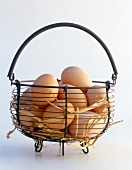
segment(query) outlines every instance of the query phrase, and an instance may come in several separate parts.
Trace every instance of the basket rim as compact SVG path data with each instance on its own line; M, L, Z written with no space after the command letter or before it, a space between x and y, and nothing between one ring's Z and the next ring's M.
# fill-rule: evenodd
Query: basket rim
M18 85L18 84L22 86L28 86L35 87L46 88L50 88L48 87L53 88L62 88L66 87L68 89L81 89L85 88L92 89L107 88L107 87L111 88L109 87L113 87L116 85L109 81L104 82L106 81L92 81L92 83L106 84L104 85L100 85L94 86L94 85L90 87L91 86L74 86L72 87L67 85L69 84L65 84L65 87L64 85L60 86L62 85L56 86L50 86L40 85L26 84L27 83L32 83L35 81L33 80L22 80L18 81L20 80L16 80L12 82L12 85Z

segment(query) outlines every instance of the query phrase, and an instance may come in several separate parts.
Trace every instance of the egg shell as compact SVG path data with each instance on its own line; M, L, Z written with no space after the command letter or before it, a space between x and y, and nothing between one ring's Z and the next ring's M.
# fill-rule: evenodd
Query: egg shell
M27 127L31 127L35 126L32 124L38 121L36 119L35 117L39 118L41 119L43 115L44 111L44 109L37 107L34 105L30 103L31 104L27 104L24 106L25 105L21 105L23 108L23 110L19 111L19 117L21 125L23 125ZM26 112L28 112L32 114L32 116L26 114Z
M36 107L33 105L31 106L29 106L29 109L27 106L27 110L33 114L34 115L40 118L42 118L44 112L44 108Z
M38 108L33 105L25 105L27 106L23 106L23 110L21 110L22 108L20 109L19 114L20 124L26 127L33 127L35 122L38 122L36 118L36 117L41 119L43 115L44 110L38 107ZM30 115L25 114L27 113L27 112L32 114L32 116Z
M57 130L60 129L64 129L65 127L66 118L65 117L65 107L66 105L65 100L58 100L52 103L54 105L50 105L46 108L44 113L43 114L43 121L45 121L46 127L50 128L51 129ZM67 102L67 126L71 123L74 117L74 112L75 110L73 105L69 102ZM57 108L58 107L60 108Z
M103 118L101 119L98 114L91 111L87 111L87 112L82 113L75 116L72 122L69 126L68 131L73 137L83 138L84 137L92 138L96 136L102 132L106 125L106 118Z
M27 88L22 94L20 97L20 106L24 108L25 110L29 111L33 114L38 117L42 117L43 113L45 108L43 106L42 108L38 106L34 105L34 104L31 99L31 88Z
M92 82L91 78L85 70L80 67L75 66L71 66L66 68L62 71L61 76L61 80L63 84L68 84L78 87L90 87L92 86ZM87 90L87 88L81 88L81 90L85 93Z
M50 74L44 74L40 76L34 81L33 85L46 86L54 86L53 88L51 87L33 87L32 85L31 90L31 98L34 104L41 106L47 106L48 104L47 100L51 102L54 102L58 94L59 89L56 87L59 86L58 83L57 79L52 75Z
M22 110L24 111L19 111L19 114L20 124L26 128L32 128L33 127L35 122L37 122L37 120L33 117L35 116L29 116L31 115L27 116L26 112L27 114L27 110Z
M112 111L114 110L114 99L111 92L106 92L106 88L96 85L94 86L93 87L93 88L88 90L86 95L88 99L88 104L91 105L97 102L99 102L99 100L103 99L107 99L107 94L108 96L109 107L108 105L102 105L93 109L93 111L99 114L105 112L107 108L107 112L108 110L108 106L111 112Z
M28 116L26 114L27 111L25 110L29 103L27 105L27 102L30 102L30 104L33 104L30 99L30 88L28 88L21 94L20 98L19 107L19 113L18 117L19 116L20 123L23 127L24 125L26 129L26 127L28 128L32 126L32 122L36 121L35 120L35 119L32 118L34 117ZM12 106L15 110L17 108L17 104L15 103L17 103L16 99L17 101L16 97L14 97L14 101Z
M75 115L75 116L72 122L68 127L68 132L74 137L82 137L80 138L84 137L84 134L83 134L86 129L86 125L88 124L89 120L89 113L92 113L90 112L91 111L87 112L87 114L84 113L83 115L83 113Z
M96 86L92 86L94 87L90 89L89 88L86 95L88 100L88 104L91 105L95 103L100 101L102 99L106 99L107 98L106 89L106 88L95 85ZM103 112L106 107L105 105L101 105L101 106L94 108L93 111L99 114L102 113L103 113Z
M106 116L103 118L100 117L102 116L98 117L96 120L95 118L90 120L89 125L89 130L87 134L87 137L92 138L96 137L97 136L102 133L106 126L108 121L108 115L106 118Z
M21 94L20 99L20 108L21 106L24 110L21 112L19 112L19 117L21 125L27 127L27 128L32 127L32 123L37 120L33 119L33 117L29 116L27 116L25 112L27 112L25 109L30 106L29 103L32 105L33 103L31 101L31 95L30 90L32 89L28 88ZM28 105L27 103L28 101Z
M67 100L71 103L72 103L76 110L77 106L78 108L82 108L87 107L87 99L83 92L79 89L74 86L67 84L60 84L61 89L60 87L59 90L57 98L60 99L66 99L66 97L64 89L66 86L69 87L74 87L74 89L67 88Z

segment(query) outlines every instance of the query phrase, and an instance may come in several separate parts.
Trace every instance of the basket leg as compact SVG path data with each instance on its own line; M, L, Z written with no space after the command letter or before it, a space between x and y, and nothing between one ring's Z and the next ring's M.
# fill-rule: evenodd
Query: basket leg
M64 156L64 141L62 141L62 156Z
M83 147L85 147L84 149L81 150L86 154L90 153L89 152L89 150L88 145L86 148L85 145L86 147L86 142L83 142L79 144Z
M43 141L42 140L38 140L37 143L34 144L35 150L36 152L40 152L42 149L43 145Z

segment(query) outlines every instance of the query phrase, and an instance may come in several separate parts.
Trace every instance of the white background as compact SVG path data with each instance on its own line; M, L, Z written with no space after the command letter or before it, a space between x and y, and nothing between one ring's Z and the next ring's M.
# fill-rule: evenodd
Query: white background
M99 169L100 170L110 170L114 169L121 170L127 169L128 170L132 169L132 135L131 131L132 127L131 100L131 89L132 83L131 79L132 69L131 65L132 61L131 57L132 53L131 47L132 41L132 12L131 8L132 4L131 0L44 0L0 0L0 165L1 169L7 170L20 169L25 170L29 168L34 169L54 169L54 168L67 170L74 169L81 169L83 168L91 170ZM6 139L6 133L14 128L12 124L11 117L9 110L9 103L11 99L11 95L12 87L7 77L8 71L14 56L17 50L24 40L35 31L45 26L57 22L73 22L84 26L90 29L98 35L105 43L111 52L119 72L114 94L115 98L115 104L114 121L123 120L123 122L112 126L97 142L94 147L90 147L90 153L86 155L78 149L65 145L65 157L61 156L60 148L58 143L45 143L44 153L36 154L34 151L34 144L33 140L26 137L16 130L12 135L10 139ZM31 42L25 49L18 60L14 71L16 79L34 79L39 75L43 73L50 73L59 78L62 70L69 65L77 65L83 67L91 76L93 80L111 80L111 76L113 71L107 56L103 50L97 42L87 34L75 29L62 28L44 33Z

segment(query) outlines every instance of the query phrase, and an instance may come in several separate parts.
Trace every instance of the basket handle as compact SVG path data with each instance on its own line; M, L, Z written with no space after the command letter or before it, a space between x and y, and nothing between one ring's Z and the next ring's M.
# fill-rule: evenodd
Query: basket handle
M71 27L79 29L89 34L97 40L103 48L108 56L109 59L113 69L114 73L115 74L112 74L113 85L114 84L116 83L117 75L118 74L116 66L111 54L109 50L103 41L93 32L87 28L83 26L77 24L65 22L61 22L63 23L56 23L49 25L46 26L38 30L29 36L23 43L19 48L15 55L10 67L7 77L12 81L14 80L14 76L13 71L18 58L21 53L27 44L34 38L38 35L44 32L45 31L49 30L53 28L60 27L65 27L63 26L70 27Z

